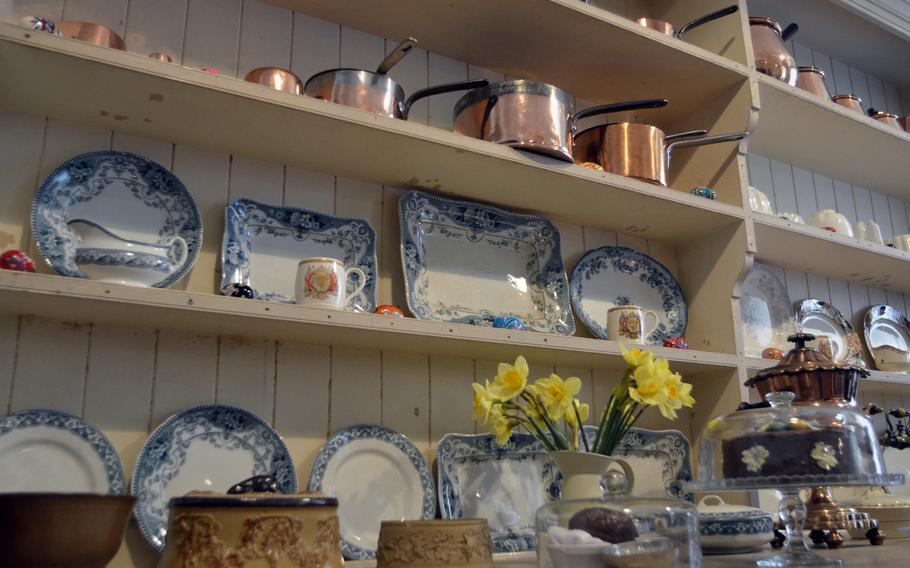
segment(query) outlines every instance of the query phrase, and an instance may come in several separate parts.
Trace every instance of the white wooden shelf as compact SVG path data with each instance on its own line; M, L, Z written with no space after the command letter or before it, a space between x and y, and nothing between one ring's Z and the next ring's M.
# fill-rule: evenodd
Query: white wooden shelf
M645 238L682 240L705 235L742 220L743 212L739 207L541 157L423 125L374 115L344 106L276 91L230 77L214 76L201 71L7 25L0 25L0 63L4 71L4 88L0 90L0 109L74 121L79 123L269 160L350 178L405 188L421 188L543 214L572 223L636 234Z
M203 334L232 335L296 341L369 349L383 349L407 352L454 355L480 359L509 360L522 353L530 360L584 367L619 368L624 366L618 342L400 318L320 309L169 289L137 288L79 279L1 270L0 275L0 313L37 316L69 321L143 326ZM653 347L655 355L668 358L676 370L689 376L728 375L736 369L739 360L734 355L710 352Z
M906 159L910 152L910 134L898 131L861 114L820 98L763 74L756 73L761 110L759 124L750 141L750 151L868 189L910 200L910 185L907 178Z
M661 111L661 117L668 120L688 115L716 96L745 81L749 72L746 66L691 44L642 27L631 20L577 0L448 0L444 1L402 0L379 2L371 0L265 0L270 3L387 38L400 39L415 35L426 50L502 73L509 77L539 80L556 85L575 96L588 101L613 101L660 97L669 99L671 104ZM729 46L733 40L719 43Z
M784 219L756 213L752 217L756 243L756 259L769 264L837 279L855 282L868 286L902 292L910 292L910 253L823 230L813 226L792 223Z

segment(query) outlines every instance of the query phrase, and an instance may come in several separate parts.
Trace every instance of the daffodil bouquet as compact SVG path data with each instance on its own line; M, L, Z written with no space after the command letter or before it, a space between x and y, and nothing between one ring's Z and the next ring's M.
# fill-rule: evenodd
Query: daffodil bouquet
M499 363L497 377L482 384L474 383L474 420L487 424L501 446L507 443L515 429L521 429L535 436L548 451L569 450L578 451L583 444L584 451L607 455L612 454L620 441L648 407L656 406L665 418L673 420L682 407L692 407L695 401L691 395L692 385L684 382L679 374L671 371L667 360L654 357L652 352L635 349L628 351L623 345L622 354L627 366L622 379L615 387L602 414L596 437L591 444L580 431L581 425L589 418L590 406L577 398L582 386L581 380L576 376L564 380L555 374L536 380L532 385L528 383L529 367L524 357L518 356L513 364Z

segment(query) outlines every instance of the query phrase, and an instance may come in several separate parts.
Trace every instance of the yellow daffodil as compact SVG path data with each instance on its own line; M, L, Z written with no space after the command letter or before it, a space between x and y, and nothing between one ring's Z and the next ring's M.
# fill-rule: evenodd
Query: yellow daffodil
M629 385L629 396L636 402L650 406L659 405L667 400L666 376L658 371L658 367L652 362L636 367L632 375L634 385Z
M577 399L572 402L577 408L578 414L581 422L585 422L588 418L590 413L590 406L586 403L581 403ZM571 408L565 413L565 422L574 428L578 428L578 423L576 420L575 410Z
M634 348L630 351L626 349L625 345L621 345L621 349L622 355L628 367L633 368L650 364L654 361L653 353L649 351L642 351L636 348Z
M478 383L473 383L472 385L474 392L473 415L473 420L478 421L489 422L491 411L496 400L489 390L490 384L487 379L485 386Z
M505 446L511 437L513 425L505 415L498 414L491 423L490 431L495 435L496 443L500 446Z
M549 416L552 420L559 420L568 414L571 408L572 402L581 389L581 380L577 377L571 377L565 380L554 373L548 377L535 380L535 392L546 408Z
M500 363L498 369L498 373L488 390L496 398L504 402L514 399L524 391L527 384L527 379L529 371L528 365L524 357L518 355L513 366L506 363Z

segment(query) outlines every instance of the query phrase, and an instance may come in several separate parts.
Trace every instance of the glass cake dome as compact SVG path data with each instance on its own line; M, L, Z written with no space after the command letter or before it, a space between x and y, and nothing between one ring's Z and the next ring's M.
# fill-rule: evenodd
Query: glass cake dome
M766 398L771 407L739 411L710 420L699 442L697 480L691 488L699 491L763 488L805 487L819 485L878 485L894 483L886 473L876 433L869 417L849 406L791 406L795 396L791 391L767 393Z
M696 568L701 566L702 553L699 545L698 514L695 505L684 500L639 498L627 496L628 483L624 474L614 470L606 470L601 479L602 498L564 500L548 503L539 508L536 514L538 568Z

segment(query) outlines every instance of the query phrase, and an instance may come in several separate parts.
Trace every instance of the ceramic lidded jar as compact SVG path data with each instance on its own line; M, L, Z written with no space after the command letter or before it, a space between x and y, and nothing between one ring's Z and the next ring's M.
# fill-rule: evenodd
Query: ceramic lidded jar
M205 492L193 492L170 500L166 546L158 568L187 568L199 566L230 566L234 568L257 568L262 565L277 568L342 568L337 499L316 494L285 494L252 492L224 495Z
M769 513L753 507L725 503L722 498L716 495L707 495L700 500L697 506L699 519L700 542L704 553L728 553L744 552L768 545L773 538L773 528L774 520Z
M870 374L866 369L843 362L834 361L824 354L805 345L816 337L807 333L798 333L788 337L788 341L795 343L796 347L789 352L776 366L760 371L753 377L746 381L744 385L756 388L762 399L769 393L788 391L795 394L794 405L811 404L855 405L857 388L860 379Z
M696 568L701 566L702 555L698 537L698 517L695 505L684 500L628 497L628 481L621 471L610 469L602 474L600 483L603 495L597 498L559 500L541 506L534 517L537 542L538 568L598 568L609 567L638 568Z
M425 568L434 566L460 568L493 568L492 550L490 530L486 519L459 519L455 520L428 520L382 521L377 551L377 568Z

